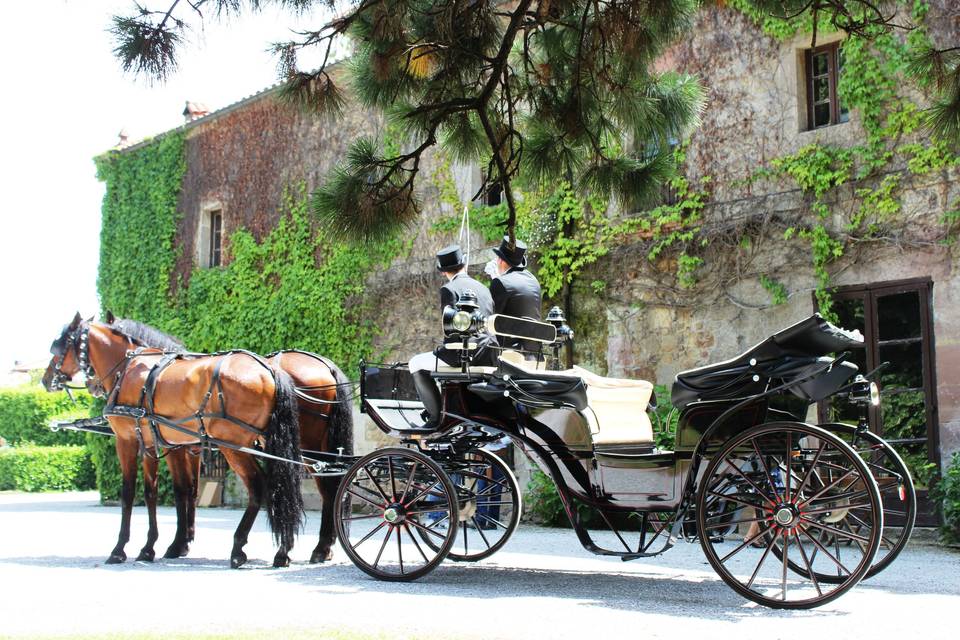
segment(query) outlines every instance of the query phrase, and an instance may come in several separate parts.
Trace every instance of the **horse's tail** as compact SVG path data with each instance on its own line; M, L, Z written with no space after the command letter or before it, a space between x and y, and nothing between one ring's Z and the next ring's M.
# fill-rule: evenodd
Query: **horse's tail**
M332 405L329 420L329 448L334 451L342 447L344 454L353 455L353 410L351 394L351 382L339 367L328 361L327 363L336 381L336 403Z
M286 549L292 548L296 536L303 526L304 512L301 488L301 467L297 464L266 458L266 505L271 530L277 543ZM273 369L276 386L274 407L266 434L265 450L268 454L289 460L301 460L298 406L293 381L287 373L278 369Z

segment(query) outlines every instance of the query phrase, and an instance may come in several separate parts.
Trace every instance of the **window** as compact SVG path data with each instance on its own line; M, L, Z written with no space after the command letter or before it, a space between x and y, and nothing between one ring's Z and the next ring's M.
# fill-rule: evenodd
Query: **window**
M209 267L221 266L222 246L222 210L217 209L209 212L210 222L210 234L209 232L210 243L208 255L209 257Z
M839 101L837 90L838 81L843 68L843 50L839 43L835 42L805 51L807 110L807 129L815 129L849 121L848 109Z
M932 341L931 299L932 283L928 278L840 288L834 292L834 309L843 328L860 330L864 336L866 349L853 351L850 358L864 374L872 371L882 363L890 363L879 374L882 399L879 409L870 409L870 429L893 444L905 461L917 486L918 508L918 526L936 525L936 509L926 497L925 482L929 476L930 464L937 459L938 443L938 425ZM817 416L821 422L837 421L857 424L857 411L848 404L834 398L820 403Z
M194 250L195 264L200 268L218 267L223 264L224 207L219 201L213 201L202 206L197 219L197 227L194 242Z

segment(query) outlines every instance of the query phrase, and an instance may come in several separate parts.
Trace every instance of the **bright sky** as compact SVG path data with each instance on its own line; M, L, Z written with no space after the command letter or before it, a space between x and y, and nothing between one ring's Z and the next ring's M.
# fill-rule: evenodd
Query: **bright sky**
M112 54L113 40L107 32L112 14L129 12L132 0L32 0L5 4L0 27L0 115L2 122L0 165L0 373L5 371L17 360L31 362L49 359L48 346L77 310L87 317L99 312L96 290L102 185L96 180L93 157L116 144L119 131L125 127L134 141L180 125L185 100L202 102L214 111L276 82L276 61L267 51L270 43L290 39L290 29L320 25L324 20L320 14L298 18L273 9L220 24L210 20L180 54L180 71L164 85L151 86L122 74ZM164 2L142 0L142 4L153 6ZM304 60L307 69L316 61Z

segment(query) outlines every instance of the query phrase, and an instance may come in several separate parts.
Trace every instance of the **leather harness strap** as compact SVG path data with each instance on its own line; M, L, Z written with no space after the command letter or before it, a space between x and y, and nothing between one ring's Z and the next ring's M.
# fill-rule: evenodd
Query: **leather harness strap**
M150 369L141 389L137 406L121 405L116 402L121 387L129 369L125 366L118 377L117 385L108 398L103 415L131 418L135 420L135 430L142 454L152 456L158 459L167 455L160 453L162 449L171 450L195 444L211 444L236 448L236 446L211 436L207 433L204 420L216 419L228 421L259 436L264 435L264 430L228 414L222 382L222 368L229 355L244 354L251 357L268 371L277 383L275 374L267 362L256 354L243 350L211 354L217 357L209 387L200 405L192 415L178 420L167 418L156 413L155 406L155 393L161 375L175 360L195 358L200 354L185 354L177 352L165 352ZM197 436L196 442L173 444L165 440L160 433L161 425L187 435ZM155 448L152 453L147 449L142 430L142 420L146 420L151 429ZM206 410L214 393L216 393L220 408L215 412ZM127 354L127 363L133 358L142 355L140 348ZM198 424L198 429L192 429L184 425L195 420Z

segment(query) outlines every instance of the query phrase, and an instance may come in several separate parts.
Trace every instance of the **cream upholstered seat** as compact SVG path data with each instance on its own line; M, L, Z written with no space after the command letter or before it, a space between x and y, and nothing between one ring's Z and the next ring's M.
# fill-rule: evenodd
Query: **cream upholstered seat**
M566 375L583 379L587 388L588 408L583 412L589 422L594 445L650 444L654 442L652 424L646 412L653 390L653 384L647 381L604 377L578 366L574 365L572 369L561 371L550 371L551 375ZM505 350L500 357L511 364L534 373L541 371L540 363L525 360L518 352Z
M647 381L603 377L575 365L571 371L581 377L586 384L589 407L585 413L592 413L596 420L596 424L590 424L594 445L611 445L653 443L653 432L651 422L646 412L653 390L653 384Z

